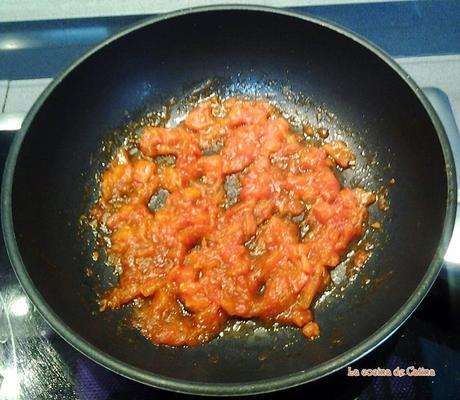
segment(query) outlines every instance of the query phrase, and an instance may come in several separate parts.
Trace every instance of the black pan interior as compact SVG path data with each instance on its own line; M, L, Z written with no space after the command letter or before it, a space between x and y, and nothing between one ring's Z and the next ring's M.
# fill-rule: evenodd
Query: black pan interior
M48 307L78 336L68 335L67 339L91 356L103 361L83 340L121 362L156 375L153 379L133 373L132 377L163 387L172 387L162 378L209 384L234 384L232 391L251 391L249 383L267 379L266 391L276 388L275 380L293 374L301 374L291 384L318 377L330 368L308 375L304 374L354 348L382 328L402 307L420 284L435 253L441 234L446 210L447 182L442 148L430 117L412 90L399 75L378 56L357 42L327 27L291 16L251 10L221 10L184 15L147 25L107 44L76 67L53 89L29 125L17 159L12 192L12 213L17 244L31 281L46 303L39 308L47 315ZM397 183L390 189L391 208L385 215L385 242L340 298L332 296L318 306L316 316L322 328L321 338L311 343L294 330L282 330L276 333L259 330L246 337L219 339L197 348L173 348L153 346L135 331L128 329L121 320L125 312L98 313L95 301L94 278L86 277L85 268L91 264L88 251L78 234L83 198L98 166L97 157L102 142L108 135L145 111L146 104L154 110L171 97L179 98L210 78L222 93L257 95L263 93L265 85L281 94L285 87L295 93L301 93L335 113L339 122L352 129L355 143L362 142L369 154L377 152L378 174L371 177L387 182L393 177ZM195 386L179 390L200 391Z

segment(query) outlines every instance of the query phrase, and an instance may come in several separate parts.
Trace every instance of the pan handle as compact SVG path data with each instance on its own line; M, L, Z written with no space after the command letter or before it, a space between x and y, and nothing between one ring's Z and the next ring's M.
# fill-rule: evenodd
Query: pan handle
M460 316L460 133L457 126L448 97L445 92L437 88L431 87L427 87L422 89L437 112L440 119L444 127L450 143L454 159L457 182L457 205L455 225L450 244L444 258L444 267L439 276L447 282L449 289L452 308L456 316Z

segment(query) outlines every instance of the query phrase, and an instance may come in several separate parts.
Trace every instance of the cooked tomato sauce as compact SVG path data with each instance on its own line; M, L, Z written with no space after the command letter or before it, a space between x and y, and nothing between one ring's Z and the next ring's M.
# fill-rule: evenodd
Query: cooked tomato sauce
M182 123L173 128L146 127L137 141L137 151L120 150L101 177L100 198L90 214L108 233L107 253L110 262L119 269L119 283L100 300L101 310L135 302L133 324L153 343L177 346L191 346L206 342L217 336L228 318L257 319L266 323L298 326L309 339L320 334L310 309L313 300L330 281L329 270L338 264L352 241L362 235L367 221L367 208L375 199L374 195L361 189L342 188L334 172L336 164L343 168L353 165L355 157L342 141L331 142L320 147L310 144L300 135L293 132L288 123L271 104L261 101L248 101L231 98L224 101L214 98L190 112ZM161 188L168 195L162 206L154 210L149 206ZM164 163L161 156L174 156L174 163ZM238 184L230 190L231 182Z

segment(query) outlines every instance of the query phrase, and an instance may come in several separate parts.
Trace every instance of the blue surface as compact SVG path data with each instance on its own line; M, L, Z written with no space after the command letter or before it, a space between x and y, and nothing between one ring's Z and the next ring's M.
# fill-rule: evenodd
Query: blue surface
M440 0L432 2L426 1L396 2L385 3L332 5L328 6L296 7L291 10L308 13L340 24L366 37L395 57L448 54L460 54L460 1L451 1ZM147 16L126 16L118 17L76 19L53 21L17 22L0 24L0 80L43 78L53 77L88 49L123 28Z
M393 56L414 56L444 54L460 54L460 1L432 1L397 2L366 4L296 8L297 9L330 20L349 28L370 40L385 50Z

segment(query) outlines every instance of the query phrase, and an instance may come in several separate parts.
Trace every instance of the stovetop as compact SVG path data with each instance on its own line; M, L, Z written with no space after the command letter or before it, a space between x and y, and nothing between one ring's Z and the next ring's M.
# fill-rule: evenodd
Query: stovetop
M457 218L456 231L445 260L445 265L432 289L421 305L403 326L383 344L350 367L360 371L364 369L421 367L435 370L435 376L347 377L348 369L343 369L319 381L285 391L286 396L315 396L338 399L383 399L390 398L413 399L431 398L436 399L458 398L460 391L460 225ZM52 330L29 301L20 286L9 263L2 237L0 237L0 400L25 399L75 399L84 400L180 398L184 395L164 392L126 379L96 364L71 347ZM460 136L457 126L460 115L460 35L453 27L460 19L459 3L442 1L439 8L417 2L366 4L341 6L303 7L299 9L336 21L370 38L394 56L421 86L437 111L448 134L455 156L460 156ZM0 170L2 170L10 143L32 102L55 75L87 48L123 27L142 18L142 16L122 16L124 17L4 23L0 25L0 103L2 107L0 115ZM18 43L16 51L8 53L7 43ZM19 62L28 57L30 61L26 64ZM274 393L262 397L275 398ZM460 177L459 165L457 161L457 173Z

